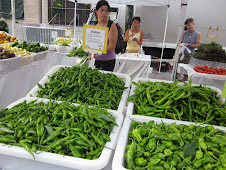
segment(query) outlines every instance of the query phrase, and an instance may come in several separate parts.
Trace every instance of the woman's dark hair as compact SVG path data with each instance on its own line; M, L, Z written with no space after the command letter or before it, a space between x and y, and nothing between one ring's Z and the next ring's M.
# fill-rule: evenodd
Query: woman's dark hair
M184 24L186 25L195 21L194 20L193 18L188 18L185 22Z
M132 23L134 20L137 20L140 24L141 20L140 22L140 17L135 17L132 19Z
M96 5L96 9L98 12L99 8L100 8L105 5L108 7L108 11L110 11L110 6L108 2L104 0L100 0Z

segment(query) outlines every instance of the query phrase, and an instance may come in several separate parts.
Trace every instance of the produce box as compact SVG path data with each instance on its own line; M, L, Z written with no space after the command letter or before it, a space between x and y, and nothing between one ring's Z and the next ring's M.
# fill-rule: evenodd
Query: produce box
M121 113L123 113L123 110L125 106L128 96L130 88L131 79L128 75L119 73L110 72L104 71L99 71L105 74L110 73L112 73L116 75L117 77L122 78L125 83L125 85L123 86L128 87L123 91L122 95L117 111ZM50 80L49 76L50 77L56 72L63 67L70 67L72 66L59 65L52 67L44 77L39 81L39 85L43 86L44 88L45 83L49 82ZM36 97L38 93L41 89L37 84L26 96L27 97Z
M17 68L20 66L21 58L21 56L17 56L12 58L6 59L0 59L0 73L5 73Z
M174 83L171 81L166 81L164 80L152 79L138 78L133 80L135 81L133 82L138 83L139 81L142 82L157 82ZM169 105L170 108L165 108L169 106L164 106L164 108L160 108L157 109L160 111L153 111L160 114L161 109L165 111L165 110L169 109L173 114L177 112L175 111L176 112L170 110L172 105L173 107L175 102L180 101L182 101L178 98L178 100L176 101L173 99ZM131 115L135 113L135 110L134 103L130 102L128 103L127 116ZM221 90L215 87L210 86L206 86L217 92L219 94L216 96L220 96L222 94ZM162 112L162 114L157 116L153 116L155 115L150 109L150 115L145 115L147 116L158 117L162 116L160 117L165 118L163 117L165 113L166 112ZM130 93L130 96L135 94L135 91L134 91L137 86L133 84L132 85ZM184 98L182 96L187 94L187 92L185 92L185 90L181 89L182 91L181 95L182 99L181 97L182 100ZM161 105L163 105L169 100L166 100L172 96L172 94L166 98L165 97L165 101L163 101ZM220 103L223 104L225 103L225 99L221 98L220 99ZM176 85L183 87L184 85L184 83L180 82ZM206 115L202 115L202 112L200 115L205 118L208 116ZM190 86L201 86L199 85L193 84ZM147 97L146 98L146 94L145 96L143 101L145 101ZM157 91L153 93L153 95L157 93L159 91ZM200 105L201 105L205 102L201 103L198 101ZM201 112L197 111L198 109L194 110L199 113L198 114ZM147 88L145 92L144 91L145 95L147 92ZM149 102L148 100L146 101L148 104L149 106ZM175 117L173 117L169 119L175 119ZM178 119L177 115L176 113L176 118ZM210 96L213 98L214 98L214 96ZM193 118L192 121L195 121ZM208 122L203 122L206 123L210 123ZM182 94L184 92L186 93L184 94ZM201 97L201 99L203 98L205 97ZM168 89L168 87L165 88ZM189 91L188 88L187 90ZM157 105L156 102L155 104ZM178 104L181 105L183 104ZM182 113L177 113L180 114ZM202 122L197 122L200 123ZM172 91L171 93L173 93ZM180 96L176 96L178 97ZM198 97L200 97L199 95ZM207 100L209 100L208 98ZM217 125L216 123L215 125ZM130 97L129 98L130 100ZM164 100L164 97L163 98ZM212 113L213 115L213 112Z
M46 58L48 54L48 50L45 51L36 53L33 54L35 54L34 59L34 61L37 61L42 60Z
M0 44L10 44L19 40L15 39L17 38L11 35L6 32L2 31L0 31Z
M37 54L35 53L31 53L31 55L23 56L21 58L20 63L20 67L31 63L34 62L34 59Z
M69 45L75 45L76 41L74 40L76 39L70 38L59 37L53 42L58 44L67 43Z
M164 123L167 125L169 125L173 123L176 123L176 125L187 125L187 126L191 125L204 127L207 125L197 123L193 123L184 121L179 121L166 119L156 118L144 116L135 115L131 115L131 116L125 118L123 125L116 148L113 160L112 167L113 170L124 170L128 169L126 167L125 169L126 163L125 157L129 158L130 157L125 156L126 152L126 147L128 143L129 139L128 138L129 135L128 134L131 127L132 121L133 120L135 120L137 122L147 122L154 121L155 124L159 124ZM219 129L224 131L225 132L226 132L226 128L224 127L216 126L212 126L216 129ZM157 161L156 164L159 169L164 169L163 167L159 167L159 163L160 165L161 163L157 157L157 160L155 159ZM139 167L139 170L141 169L145 170L146 168L137 166L137 170L138 170ZM145 161L143 160L137 160L137 162L141 163ZM176 145L177 141L172 140L174 144L175 145ZM157 137L156 140L161 140L157 138L159 137L158 135L153 138ZM147 160L147 162L146 166L148 166L149 160ZM135 157L131 156L131 159L134 159L134 158ZM165 161L166 161L164 158L162 159ZM133 160L134 164L136 162ZM174 150L173 152L176 151L178 150ZM204 154L205 154L204 150L203 153ZM224 151L224 155L226 154ZM177 164L179 163L181 162L177 162ZM154 170L154 166L153 164L153 168ZM212 168L209 169L213 169L213 166ZM147 142L146 145L148 145ZM179 144L179 143L177 144L178 146ZM136 147L135 151L137 149ZM199 160L200 161L201 157ZM184 165L187 166L189 165Z
M29 154L24 148L17 146L13 146L9 147L9 145L4 144L0 144L0 154L6 155L10 156L14 158L16 157L31 161L23 161L28 164L23 166L30 165L34 161L33 154L36 162L40 162L40 167L44 163L50 164L49 166L51 169L51 164L59 166L67 167L77 169L89 169L91 170L104 168L108 163L111 156L113 150L114 150L122 123L123 119L123 115L115 111L109 110L107 111L114 117L116 122L118 126L114 125L112 130L109 137L110 137L111 141L106 143L105 146L100 154L98 158L92 160L65 155L52 153L44 151L43 150L40 154L38 150L36 155L31 149ZM43 102L48 104L47 108L54 109L59 104L63 104L62 102L57 102L58 104L49 104L49 100L44 99L30 98L22 98L8 106L9 109L20 103L24 102L25 99L28 104L34 101L37 103ZM54 129L58 126L53 124L49 125L55 130L53 133L57 131L57 129ZM79 128L72 128L77 135ZM35 116L34 120L39 121L36 116L33 111L33 116ZM41 107L36 105L37 106L31 105L33 106L29 106L32 111L32 107ZM66 116L65 122L70 116L71 118L71 114ZM45 140L49 138L45 138L44 142L41 143L44 147ZM40 118L40 124L45 121L43 118L43 122ZM57 112L57 108L51 112ZM24 139L24 143L25 142L30 140ZM45 130L47 130L46 125L44 126ZM62 141L62 138L57 139ZM68 104L67 107L71 107ZM44 115L43 111L41 115ZM107 120L106 116L104 120ZM61 121L58 118L57 121ZM96 121L97 124L100 121ZM78 107L79 105L74 104ZM86 105L82 107L87 107ZM47 120L47 124L48 123L49 120ZM54 121L49 121L53 123ZM51 115L49 119L52 117ZM19 142L23 143L22 141ZM43 103L42 106L43 108ZM51 146L51 141L50 144ZM87 152L86 155L87 157ZM76 124L76 120L75 121Z
M207 66L215 68L226 68L226 63L218 62L214 61L210 61L197 59L193 57L192 56L189 62L189 65L194 66Z
M57 52L60 53L68 53L66 54L70 53L71 50L72 52L73 48L72 46L63 46L57 45L56 48Z

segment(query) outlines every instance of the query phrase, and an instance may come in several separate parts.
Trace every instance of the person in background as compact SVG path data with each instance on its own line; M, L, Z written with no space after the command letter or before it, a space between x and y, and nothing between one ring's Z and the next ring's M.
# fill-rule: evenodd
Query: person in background
M132 21L132 28L127 30L124 37L124 42L128 41L127 42L126 53L141 53L141 47L143 40L144 34L142 30L140 30L140 17L134 17Z
M179 59L179 63L189 64L189 62L191 57L190 55L195 52L195 48L196 48L200 45L201 33L195 30L195 26L194 19L192 18L188 18L185 22L185 30L182 34L181 41L191 52L189 53L186 48L184 51L184 57L181 61L181 59ZM179 80L182 81L187 81L188 77L188 75L186 73L182 74L184 73L177 75Z
M105 54L99 55L95 55L95 64L96 68L101 68L102 70L109 71L113 71L115 66L115 60L116 56L115 49L117 41L118 35L118 31L116 26L113 22L109 30L108 36L107 53ZM97 3L96 8L96 14L97 22L96 26L105 27L107 27L110 21L108 20L109 10L110 12L110 7L107 1L103 0L101 0ZM86 58L91 59L90 55Z
M182 43L192 52L190 53L186 50L188 49L185 49L184 54L184 59L180 61L183 62L181 63L187 64L189 63L191 56L190 58L190 54L194 53L195 52L195 48L196 48L200 45L201 33L195 30L195 24L193 19L192 18L188 18L185 22L185 24L186 30L183 32L182 37Z

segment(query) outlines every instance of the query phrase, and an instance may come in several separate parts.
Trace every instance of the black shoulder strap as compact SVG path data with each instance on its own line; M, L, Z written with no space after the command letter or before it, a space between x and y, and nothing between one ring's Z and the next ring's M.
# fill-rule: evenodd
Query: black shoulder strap
M107 27L109 28L109 32L111 27L111 26L113 22L114 21L109 20L108 23Z

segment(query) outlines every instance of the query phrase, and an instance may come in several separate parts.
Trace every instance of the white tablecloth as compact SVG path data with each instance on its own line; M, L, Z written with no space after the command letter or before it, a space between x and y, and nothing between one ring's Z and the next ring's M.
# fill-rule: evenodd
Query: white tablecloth
M150 68L151 64L151 56L149 55L139 55L135 54L125 53L126 54L121 54L117 55L116 60L116 64L114 70L114 72L117 72L126 74L130 76L131 76L132 79L137 78L148 78Z
M222 90L223 90L224 85L226 78L226 76L222 75L218 75L210 74L200 73L196 72L193 68L193 66L186 64L179 63L177 72L180 73L184 73L184 70L187 74L189 79L191 78L193 83L196 84L201 84L216 87Z

